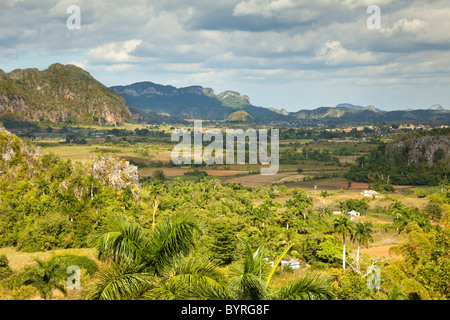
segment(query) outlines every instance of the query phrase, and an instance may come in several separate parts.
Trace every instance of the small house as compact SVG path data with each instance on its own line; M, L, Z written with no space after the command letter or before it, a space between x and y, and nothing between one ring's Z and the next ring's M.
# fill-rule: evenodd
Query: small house
M282 269L287 266L288 266L295 270L295 269L299 269L301 262L302 261L290 258L283 258L281 261L281 267Z
M348 215L352 217L358 217L360 216L360 212L358 212L353 210L349 212L348 211Z
M296 259L290 258L283 258L280 263L280 265L281 269L282 269L287 266L291 267L293 269L299 269L301 264L303 264L305 263L301 261ZM270 266L273 267L275 263L275 261L270 261ZM268 258L264 258L265 261L269 261L269 259Z
M362 195L365 197L378 197L379 195L379 193L373 190L365 190L361 192L361 196Z

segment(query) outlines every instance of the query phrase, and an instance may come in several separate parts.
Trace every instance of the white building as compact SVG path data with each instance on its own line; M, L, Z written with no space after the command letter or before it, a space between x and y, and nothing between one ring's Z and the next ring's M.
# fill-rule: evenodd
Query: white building
M290 266L291 268L295 270L295 269L299 269L301 261L295 259L287 258L283 258L281 261L281 266L282 270L285 266Z
M299 269L301 264L303 264L305 263L301 261L296 259L290 258L283 258L280 263L280 265L281 269L282 269L287 266L291 267L293 269ZM270 261L271 268L272 266L273 268L275 261ZM266 261L270 260L268 258L264 258L265 262Z
M374 197L372 196L378 197L379 195L379 193L373 190L364 190L360 193L365 197Z
M361 215L360 212L358 212L353 210L349 212L348 211L348 215L352 217L359 217Z

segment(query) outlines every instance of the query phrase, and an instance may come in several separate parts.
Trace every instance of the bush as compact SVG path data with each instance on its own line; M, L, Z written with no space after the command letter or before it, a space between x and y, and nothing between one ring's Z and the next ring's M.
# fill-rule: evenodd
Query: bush
M158 181L164 182L166 179L166 177L163 170L157 169L159 170L155 170L154 174L153 172L153 178L156 180L160 180Z
M189 176L195 176L201 178L203 178L209 175L208 174L206 171L204 171L196 169L192 171L188 171L184 173L184 175Z
M26 252L30 252L50 250L59 247L63 247L63 243L66 244L67 240L66 238L70 232L72 228L71 224L61 214L54 213L47 216L42 216L37 218L23 229L19 231L17 244L19 249Z
M1 280L9 276L13 273L12 270L9 265L9 262L5 254L1 254L3 255L0 255L0 280Z
M314 270L326 270L327 268L327 264L322 262L316 262L312 264L311 269Z
M318 249L316 253L317 258L324 262L332 263L337 261L339 260L339 256L341 252L341 248L332 237L326 240L326 241L319 244Z
M72 255L57 255L59 256L55 256L51 259L56 259L61 266L65 269L70 266L73 265L77 266L81 269L85 269L89 275L91 275L98 271L98 265L92 260L84 256Z
M11 299L14 300L28 300L32 299L38 295L40 295L38 291L34 286L30 285L26 285L18 288L12 291L12 294Z
M432 202L427 205L424 210L428 217L434 220L439 221L441 218L444 210L443 209L438 203L434 203Z

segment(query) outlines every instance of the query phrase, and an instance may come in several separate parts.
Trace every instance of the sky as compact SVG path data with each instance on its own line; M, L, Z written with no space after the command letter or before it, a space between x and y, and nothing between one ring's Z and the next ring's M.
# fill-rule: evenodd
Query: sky
M129 0L125 1L85 0L0 0L0 69L9 72L15 69L32 68L45 69L53 63L74 64L84 69L106 86L123 85L146 81L178 87L197 85L212 88L217 94L226 90L232 90L248 96L254 105L294 111L347 103L364 106L372 105L383 110L426 109L437 103L450 110L450 0L444 0L238 0ZM68 7L74 5L80 9L78 19ZM381 10L378 21L376 11L368 10L373 4ZM79 21L79 29L68 28Z

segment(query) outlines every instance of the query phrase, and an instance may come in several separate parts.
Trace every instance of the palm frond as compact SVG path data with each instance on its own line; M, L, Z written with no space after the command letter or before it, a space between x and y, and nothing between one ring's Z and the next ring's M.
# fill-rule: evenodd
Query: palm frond
M190 274L194 274L203 276L215 279L220 282L224 282L224 276L220 270L218 269L217 265L212 262L208 259L203 257L189 256L185 258L178 261L175 266L173 271L175 276Z
M46 260L46 261L36 258L33 260L37 263L33 266L28 268L23 272L13 277L10 283L13 287L19 287L23 285L32 285L38 290L43 299L48 299L47 298L51 299L53 295L53 290L56 289L66 295L67 293L65 286L66 275L64 270L57 260L53 259Z
M98 258L103 261L112 260L116 262L123 260L128 262L135 261L140 259L143 248L148 245L145 230L136 223L131 223L127 220L123 218L112 218L104 226L99 229L92 239L95 243L98 254Z
M250 273L256 275L261 278L264 264L265 248L261 246L254 250L252 248L250 244L244 240L243 245L245 255L244 266L244 273Z
M244 250L245 256L244 262L242 266L236 266L230 269L232 277L229 284L232 291L238 299L247 300L263 300L267 295L267 288L264 280L263 279L265 249L261 246L254 250L252 248L249 242L243 241L242 245Z
M235 272L238 270L233 270L234 276L230 281L229 285L235 296L240 300L264 300L266 297L268 292L264 282L260 277L254 274L241 272Z
M181 256L188 254L190 250L194 247L197 235L201 233L199 226L192 215L179 215L172 216L157 224L151 234L147 254L147 260L155 267L157 274L161 275L163 273L164 269L173 264L175 260Z
M226 289L224 277L215 264L205 258L200 258L191 256L177 262L173 271L173 275L166 280L172 283L172 287L178 282L178 297L180 292L183 292L182 296L189 299L218 300L231 299L231 293Z
M289 245L282 253L278 258L276 262L274 264L268 276L266 281L266 285L269 285L270 282L272 277L276 270L276 269L280 263L284 256L285 256L292 246L293 245Z
M334 296L332 289L329 282L329 279L321 275L317 274L305 273L304 275L296 279L289 281L289 283L278 290L273 298L276 300L331 300Z
M128 264L125 263L119 264L112 262L109 266L105 267L101 272L96 288L89 293L85 298L89 300L120 300L135 299L142 295L143 289L148 289L154 281L152 274L144 271L142 265Z

